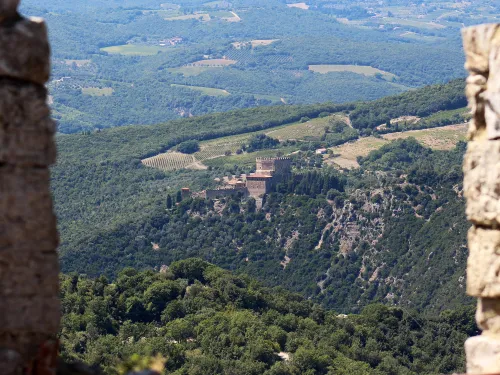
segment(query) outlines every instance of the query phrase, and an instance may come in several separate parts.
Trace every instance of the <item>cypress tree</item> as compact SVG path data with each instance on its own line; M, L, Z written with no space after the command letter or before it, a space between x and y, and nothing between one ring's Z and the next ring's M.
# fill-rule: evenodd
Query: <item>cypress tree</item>
M166 206L167 204L167 209L171 209L173 204L171 195L169 193L167 196Z

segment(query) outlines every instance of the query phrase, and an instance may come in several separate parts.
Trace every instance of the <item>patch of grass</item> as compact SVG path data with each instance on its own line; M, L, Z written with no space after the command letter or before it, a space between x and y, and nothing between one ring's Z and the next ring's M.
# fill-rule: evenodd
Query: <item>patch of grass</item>
M261 100L269 100L273 102L282 102L282 98L279 96L273 95L255 94L250 94L248 95L253 95L256 99Z
M279 39L271 39L267 40L253 40L250 42L253 48L260 46L267 46L272 44L275 42L279 41Z
M170 21L178 21L196 19L206 22L210 21L211 19L210 15L207 13L198 13L194 14L188 14L179 16L169 17L165 18L165 20Z
M212 11L214 12L209 12L210 17L219 18L233 18L234 16L234 14L232 12L228 11Z
M226 59L204 59L206 60L202 60L194 62L188 65L199 66L214 67L223 66L227 66L232 65L237 63L237 61L236 60Z
M163 18L170 18L179 16L183 15L178 10L174 9L166 9L162 10L146 10L142 13L146 15L151 14L156 15Z
M322 74L326 74L332 72L351 72L368 76L375 76L376 74L380 74L386 79L391 79L397 77L394 74L378 69L369 66L347 65L332 65L327 64L323 65L309 65L309 70L318 73Z
M159 46L139 45L129 44L124 45L101 48L102 51L112 54L118 54L128 56L151 56L155 55L159 52L168 50L166 48Z
M423 41L431 42L435 42L446 39L442 37L430 36L428 36L424 35L413 32L406 32L402 34L400 34L400 37L408 39L418 40Z
M466 124L461 124L459 125L453 125L437 128L418 130L410 131L399 133L392 133L384 135L383 138L387 140L406 139L406 138L413 137L423 145L437 150L448 150L453 149L458 142L466 140L467 126Z
M294 139L299 140L303 140L313 138L320 138L325 132L325 126L327 126L330 119L336 117L336 115L333 116L313 119L304 123L297 123L278 128L273 129L265 133L269 136L281 140L290 140Z
M172 87L176 87L188 89L195 91L197 91L209 96L227 96L231 95L228 91L221 89L205 87L196 86L192 86L176 84L171 84Z
M403 19L391 17L385 17L381 20L383 23L390 24L394 24L419 28L426 29L442 29L446 27L442 25L434 22L425 22L417 20L409 19Z
M365 137L353 142L348 143L332 148L333 151L336 156L327 160L327 164L337 165L343 168L355 168L359 167L357 160L357 156L367 156L371 151L379 149L388 142L387 140L373 137Z
M437 150L449 150L455 147L458 142L466 139L467 127L466 123L458 125L452 125L436 128L410 131L386 134L381 138L369 137L361 138L354 142L348 143L332 148L333 152L335 156L327 160L327 164L337 165L343 168L355 168L359 167L357 160L358 156L366 157L372 151L381 148L384 144L397 139L404 139L413 137L424 146Z
M193 66L182 66L184 67L172 68L166 69L170 72L175 74L179 73L186 77L196 76L208 71L214 70L219 68L215 67Z
M309 8L309 4L308 6L305 2L301 2L299 3L288 4L286 5L290 8L296 8L304 10L308 10Z
M84 95L95 96L97 97L102 96L111 96L114 92L113 88L108 88L110 87L104 88L90 87L88 88L82 88L82 92Z

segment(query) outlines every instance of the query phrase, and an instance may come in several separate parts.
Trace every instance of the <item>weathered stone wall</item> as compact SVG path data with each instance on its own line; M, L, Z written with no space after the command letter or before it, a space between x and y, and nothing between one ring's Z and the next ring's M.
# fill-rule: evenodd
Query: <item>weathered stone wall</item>
M275 164L274 168L275 172L275 174L284 176L289 174L291 171L292 163L291 159L287 158L277 158L274 163Z
M469 132L469 143L464 162L464 194L467 200L466 215L473 225L469 233L469 255L467 273L467 293L478 298L476 318L478 325L483 331L481 336L471 338L466 342L467 370L469 374L491 374L500 373L500 25L491 24L468 28L463 31L463 37L466 56L466 67L470 74L467 80L467 94L473 114Z
M270 158L257 158L256 161L256 168L257 172L268 171L274 171L274 159Z
M57 350L56 334L59 326L60 312L58 297L58 266L56 220L52 210L52 202L49 186L49 167L55 160L55 148L53 137L55 126L46 103L47 95L45 84L49 80L50 66L50 52L46 27L41 19L23 19L17 12L18 0L0 0L0 302L0 374L51 374Z
M249 176L248 178L247 176L247 188L251 197L259 197L264 195L270 192L271 188L271 179L269 178L265 178L253 177Z

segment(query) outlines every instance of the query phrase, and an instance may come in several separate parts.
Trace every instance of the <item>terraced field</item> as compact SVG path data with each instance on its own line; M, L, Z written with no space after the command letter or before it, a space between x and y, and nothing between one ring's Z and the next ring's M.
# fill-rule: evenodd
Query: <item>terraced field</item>
M146 166L164 170L169 171L177 170L186 168L190 165L195 163L196 161L193 155L189 155L176 152L170 152L166 153L142 160L142 164Z
M246 165L259 156L274 156L277 152L290 153L297 150L299 146L276 150L265 150L248 154L235 155L236 151L254 135L264 133L271 137L279 139L281 141L293 139L300 140L306 140L312 137L319 138L325 133L325 127L331 118L343 119L341 115L333 115L328 117L314 119L304 123L296 123L273 128L266 131L261 131L232 136L224 137L212 140L200 142L200 150L192 155L187 155L175 152L169 152L155 156L155 157L143 160L144 165L157 168L168 171L186 168L194 168L199 169L206 165L210 166L233 165ZM230 151L232 156L225 156L226 151Z

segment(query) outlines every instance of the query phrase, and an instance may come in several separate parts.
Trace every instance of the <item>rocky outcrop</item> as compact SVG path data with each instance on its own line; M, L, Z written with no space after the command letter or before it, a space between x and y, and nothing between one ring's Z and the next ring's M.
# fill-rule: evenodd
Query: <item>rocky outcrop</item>
M55 160L55 146L53 138L55 127L46 104L47 96L45 85L49 77L50 67L50 51L45 24L39 19L27 19L20 16L17 11L19 0L2 0L0 4L0 249L0 369L0 374L55 374L57 347L56 335L59 327L60 313L58 294L58 266L56 221L52 208L52 200L49 188L49 167Z
M467 294L479 298L476 318L478 325L483 331L481 336L471 338L466 343L467 365L468 374L487 374L500 373L500 25L491 24L464 29L463 36L466 59L466 67L470 74L467 80L467 94L473 114L469 132L469 144L464 163L464 195L467 200L467 217L474 224L469 233L469 255L467 271Z

